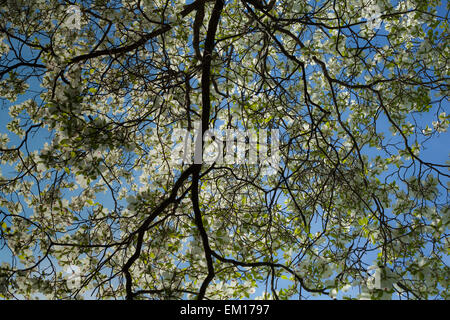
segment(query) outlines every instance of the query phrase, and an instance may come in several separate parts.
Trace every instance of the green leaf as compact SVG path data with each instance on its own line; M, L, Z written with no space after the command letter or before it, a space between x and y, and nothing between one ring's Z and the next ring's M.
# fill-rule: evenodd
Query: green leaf
M368 223L368 219L369 218L366 217L358 219L358 224L362 226L366 226Z

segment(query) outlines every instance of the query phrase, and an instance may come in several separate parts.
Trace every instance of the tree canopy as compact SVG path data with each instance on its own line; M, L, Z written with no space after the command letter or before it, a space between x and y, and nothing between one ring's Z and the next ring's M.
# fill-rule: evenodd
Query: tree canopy
M0 95L2 100L0 138L0 298L97 299L233 299L237 298L288 299L325 297L359 299L448 299L450 205L449 200L448 124L449 62L450 55L448 3L434 0L201 0L189 1L159 0L2 0L0 6ZM175 128L192 132L201 123L200 135L210 130L232 129L268 135L269 140L256 146L259 151L275 140L271 133L278 132L278 163L201 161L172 161Z

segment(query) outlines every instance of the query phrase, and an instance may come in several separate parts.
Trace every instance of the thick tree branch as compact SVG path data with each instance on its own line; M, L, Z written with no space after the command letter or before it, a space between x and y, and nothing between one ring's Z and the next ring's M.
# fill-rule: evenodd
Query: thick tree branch
M202 63L202 77L201 81L202 95L202 128L201 133L195 143L195 153L203 155L202 144L203 134L208 130L211 106L210 95L210 87L211 83L210 79L212 54L215 44L215 38L221 14L224 4L224 0L217 0L215 3L208 26ZM197 298L200 300L204 298L207 287L214 277L214 270L210 247L207 235L203 225L201 213L199 206L199 196L198 192L199 184L199 177L201 169L201 164L194 164L193 178L192 183L191 197L195 215L195 222L199 230L202 240L203 245L208 268L208 273L201 286L199 294Z
M202 219L202 215L199 206L199 174L197 169L193 175L191 193L191 198L193 206L195 219L195 223L199 231L202 242L206 260L207 264L208 273L206 277L203 281L198 294L197 299L202 300L205 296L206 291L209 284L213 279L215 275L212 256L212 251L210 247L209 242L208 236L204 227Z
M132 235L138 234L136 248L134 253L127 261L123 267L122 270L125 275L126 281L126 300L132 300L134 295L132 289L132 277L130 272L130 268L139 257L142 249L144 235L152 221L159 215L171 204L175 202L177 193L187 178L191 175L194 170L194 166L192 165L182 173L175 184L169 197L165 200L156 208L152 211L148 217L136 232Z

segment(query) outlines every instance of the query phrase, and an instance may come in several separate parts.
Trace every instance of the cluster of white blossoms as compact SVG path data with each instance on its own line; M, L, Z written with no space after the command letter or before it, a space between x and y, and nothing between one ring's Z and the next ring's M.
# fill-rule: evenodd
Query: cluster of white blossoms
M447 116L445 112L441 112L438 118L439 119L432 122L432 127L434 128L431 128L427 125L422 131L423 134L427 136L432 134L433 130L442 133L446 132L449 126L450 121L449 120L450 116Z
M68 15L64 21L63 22L62 26L70 30L77 30L81 29L81 21L82 13L80 8L76 5L70 5L66 10L67 15Z
M67 286L70 288L79 288L82 279L81 274L81 270L78 266L74 265L69 265L68 267L64 269L64 272L66 276Z
M381 9L376 2L377 1L371 0L362 10L362 18L367 20L367 28L372 30L379 29L381 25L382 21L381 16L382 16Z
M370 300L376 297L383 300L390 300L392 297L392 290L397 280L396 275L392 271L387 268L383 268L375 265L373 265L368 268L369 276L366 280L361 286L361 292L359 296L359 300Z
M448 117L445 112L444 112L439 115L439 120L437 121L433 121L432 124L434 129L439 132L446 132L449 125Z

